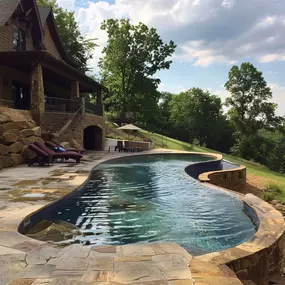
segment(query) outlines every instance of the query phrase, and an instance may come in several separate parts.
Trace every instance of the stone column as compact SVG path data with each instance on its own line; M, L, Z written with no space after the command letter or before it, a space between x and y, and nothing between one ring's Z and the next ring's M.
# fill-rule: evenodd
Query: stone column
M44 107L45 102L44 93L44 87L43 80L42 67L40 63L38 63L32 65L31 76L30 91L31 107L32 114L34 119L37 124L37 125L41 126L43 118L45 105Z
M2 75L0 75L0 100L3 99L4 99L4 85L3 87L4 84Z
M72 110L72 112L76 112L80 105L80 99L79 101L80 96L79 83L78 81L72 81L71 86L70 94L70 98L72 101L68 103L69 105L70 110ZM79 102L74 102L74 100L76 100Z
M96 99L97 103L97 104L102 105L102 91L100 87L99 91L95 92L97 93L97 99L96 97L97 101Z
M70 99L75 100L79 98L80 97L79 82L77 81L72 81L71 86L71 88Z

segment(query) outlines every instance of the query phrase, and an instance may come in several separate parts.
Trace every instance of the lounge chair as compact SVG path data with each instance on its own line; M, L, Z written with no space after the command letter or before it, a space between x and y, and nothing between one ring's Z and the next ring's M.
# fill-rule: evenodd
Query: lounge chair
M66 151L70 151L82 154L86 151L84 149L80 150L79 150L75 148L67 148L67 149L62 146L59 144L53 141L47 141L46 140L45 145L53 150L57 147L59 147L65 150Z
M42 150L37 147L36 145L32 144L31 144L27 147L31 150L36 154L36 156L35 158L30 160L28 166L31 166L36 163L40 165L41 166L53 164L53 156L48 154Z
M81 158L84 157L80 154L75 152L68 151L64 152L55 152L51 150L43 144L39 142L35 142L35 145L42 150L48 154L53 156L53 160L57 159L61 159L61 161L65 160L72 159L76 160L77 163L80 163Z

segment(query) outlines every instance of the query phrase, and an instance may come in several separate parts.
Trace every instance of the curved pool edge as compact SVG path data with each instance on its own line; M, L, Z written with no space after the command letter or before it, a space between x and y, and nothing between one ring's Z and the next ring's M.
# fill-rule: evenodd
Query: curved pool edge
M259 226L255 235L247 241L235 247L220 251L203 255L197 257L200 261L212 263L218 265L226 265L242 280L251 280L259 284L267 284L268 276L276 274L280 274L284 267L284 262L285 254L284 250L285 244L285 223L282 214L266 202L251 194L242 195L244 194L237 193L240 198L255 211L259 219ZM225 188L219 188L215 186L211 186L218 189L223 190Z
M205 172L200 174L198 178L200 182L207 182L215 185L221 187L238 192L242 192L242 191L246 185L246 166L241 165L232 169L218 170Z
M247 278L254 281L264 280L272 273L280 273L284 266L283 260L285 255L283 250L285 243L285 223L281 214L269 204L251 194L242 195L242 194L230 191L242 200L255 211L259 219L260 225L255 235L250 240L232 248L218 252L211 253L196 257L200 261L212 263L218 265L226 265L236 273L239 278ZM57 200L31 213L23 219L18 228L21 234L23 228L34 215L47 208L64 198L68 198L81 188L89 178L90 172L84 182L78 186L71 192ZM208 155L213 157L215 161L222 161L222 155L208 153L186 152L148 152L140 154L131 154L127 156L137 156L153 154L189 154ZM104 162L125 158L126 156L122 154L121 156L111 157L106 157L94 164L90 171L95 167ZM218 190L229 191L228 189L209 184L214 188ZM26 242L27 237L23 236ZM262 264L266 264L265 268ZM201 163L208 163L208 161ZM34 240L29 238L27 239Z

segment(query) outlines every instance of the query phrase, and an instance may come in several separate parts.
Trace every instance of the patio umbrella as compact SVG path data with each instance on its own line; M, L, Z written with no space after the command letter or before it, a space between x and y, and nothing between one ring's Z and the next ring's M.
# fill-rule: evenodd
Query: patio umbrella
M142 130L142 129L132 124L128 124L126 125L125 125L121 127L117 128L117 129L121 130L125 130L136 131Z
M118 130L131 131L137 131L142 130L142 129L132 124L129 124L125 125L121 127L117 128ZM128 139L129 137L129 132L128 134Z

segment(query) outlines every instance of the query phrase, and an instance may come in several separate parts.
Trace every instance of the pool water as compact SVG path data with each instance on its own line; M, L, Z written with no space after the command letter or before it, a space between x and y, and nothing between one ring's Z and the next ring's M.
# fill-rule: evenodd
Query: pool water
M84 244L91 244L95 245L110 244L122 245L132 243L145 243L166 241L175 242L187 249L191 254L199 254L216 251L235 246L247 240L255 234L255 227L244 211L243 202L224 191L219 191L203 185L185 173L184 168L193 162L209 160L207 156L181 155L147 155L145 156L130 157L111 162L102 164L93 169L90 179L78 195L65 201L62 209L53 215L52 220L63 220L74 224L84 232L86 236L78 236L74 238Z

